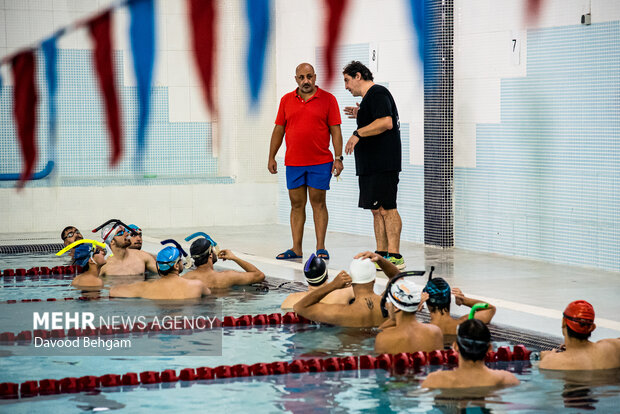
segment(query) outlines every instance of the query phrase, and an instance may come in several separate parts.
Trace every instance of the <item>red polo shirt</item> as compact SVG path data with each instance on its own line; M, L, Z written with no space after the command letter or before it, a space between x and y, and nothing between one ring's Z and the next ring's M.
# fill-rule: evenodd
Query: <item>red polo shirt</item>
M281 100L275 124L285 126L285 139L286 145L285 166L305 166L322 164L333 161L333 156L329 149L330 141L330 135L329 126L340 125L341 119L337 100L331 93L324 91L317 87L316 93L305 102L298 94L296 90L283 96Z

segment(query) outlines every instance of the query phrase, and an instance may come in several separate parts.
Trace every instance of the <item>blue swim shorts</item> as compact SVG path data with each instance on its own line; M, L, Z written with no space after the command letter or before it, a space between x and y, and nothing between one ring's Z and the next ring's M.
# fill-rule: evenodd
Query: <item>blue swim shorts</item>
M286 171L287 187L289 190L297 188L303 185L322 190L329 190L329 185L332 174L333 162L329 162L323 164L307 166L287 166Z

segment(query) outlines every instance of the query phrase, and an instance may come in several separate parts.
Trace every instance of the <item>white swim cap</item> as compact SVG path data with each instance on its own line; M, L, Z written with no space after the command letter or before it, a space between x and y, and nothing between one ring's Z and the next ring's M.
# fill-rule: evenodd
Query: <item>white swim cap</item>
M388 301L398 308L406 312L416 312L419 304L421 301L421 295L422 287L418 285L409 277L403 277L392 284L388 292L386 292Z
M371 282L375 280L376 276L376 272L375 263L367 258L362 259L353 259L350 265L349 272L352 279L352 283L357 284L362 284Z
M110 245L113 239L118 231L124 227L120 225L116 222L113 222L108 224L101 229L101 237L105 244Z

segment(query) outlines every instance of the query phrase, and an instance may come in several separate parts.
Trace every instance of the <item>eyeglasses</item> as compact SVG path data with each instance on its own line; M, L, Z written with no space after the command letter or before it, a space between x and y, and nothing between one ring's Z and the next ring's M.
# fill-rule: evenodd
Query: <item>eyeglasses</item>
M65 239L70 238L77 234L82 235L80 231L76 229L76 230L71 231L64 236L63 239L63 240L67 240Z

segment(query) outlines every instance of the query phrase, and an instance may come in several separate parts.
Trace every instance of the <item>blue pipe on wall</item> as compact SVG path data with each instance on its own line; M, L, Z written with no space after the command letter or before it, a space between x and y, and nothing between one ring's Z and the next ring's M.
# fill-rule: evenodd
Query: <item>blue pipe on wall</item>
M46 165L44 169L40 171L33 174L30 180L38 180L46 177L53 171L55 163L50 160ZM18 173L14 174L0 174L0 181L16 181L20 179L21 174Z

